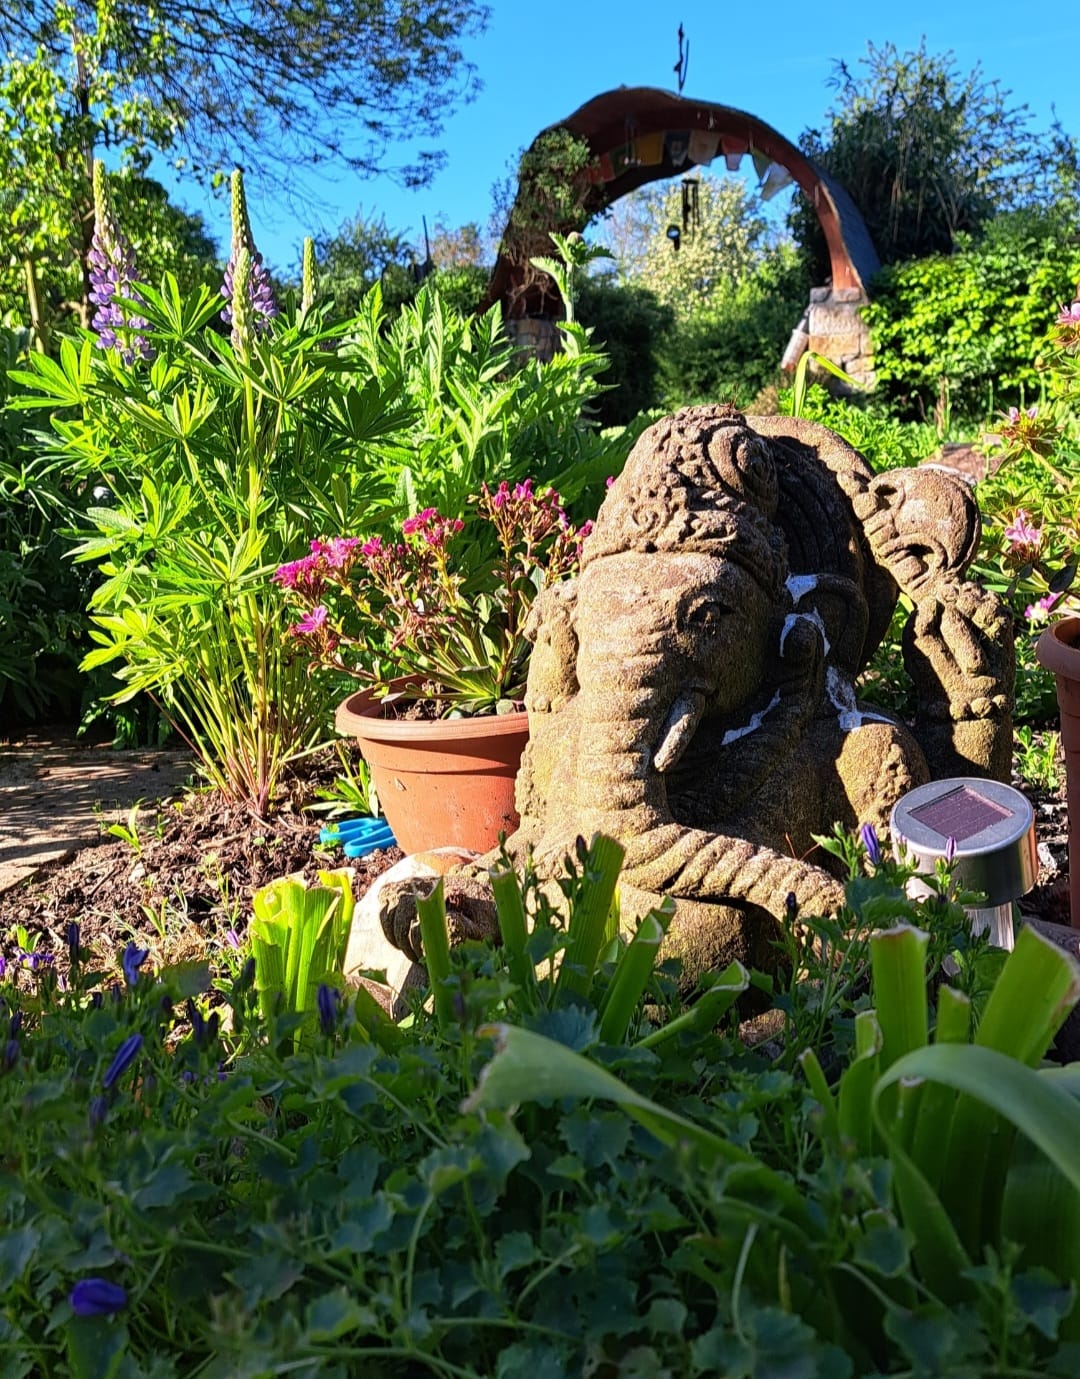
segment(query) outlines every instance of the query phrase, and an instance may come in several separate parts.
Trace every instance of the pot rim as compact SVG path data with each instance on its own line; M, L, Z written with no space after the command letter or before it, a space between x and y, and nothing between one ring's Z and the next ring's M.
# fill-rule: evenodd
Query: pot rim
M381 716L382 700L371 688L353 693L338 705L335 715L335 727L340 735L376 741L415 742L429 743L436 739L459 744L469 740L514 735L528 736L529 716L526 710L509 714L475 715L456 719L414 720L385 719Z
M1073 615L1059 619L1048 626L1040 636L1036 646L1036 656L1041 665L1055 674L1073 678L1080 678L1080 616Z

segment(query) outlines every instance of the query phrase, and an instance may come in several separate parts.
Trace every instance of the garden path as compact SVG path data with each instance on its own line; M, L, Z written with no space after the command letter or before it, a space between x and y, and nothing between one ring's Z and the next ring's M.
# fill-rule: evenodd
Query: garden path
M125 821L132 806L144 800L148 802L174 794L192 775L191 753L179 750L113 751L108 744L90 745L78 741L68 734L41 729L0 748L0 921L4 912L3 894L48 863L71 855L79 849L101 841L109 824Z

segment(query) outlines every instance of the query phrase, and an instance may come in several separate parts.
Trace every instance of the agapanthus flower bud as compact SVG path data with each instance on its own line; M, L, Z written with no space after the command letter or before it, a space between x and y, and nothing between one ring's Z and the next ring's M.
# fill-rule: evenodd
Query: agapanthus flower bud
M329 1037L333 1035L337 1022L340 998L340 994L336 988L324 983L320 983L317 990L317 1007L320 1025L323 1034Z
M95 1317L112 1315L126 1307L128 1300L126 1291L122 1286L101 1278L91 1277L80 1281L74 1285L69 1296L69 1301L75 1315L81 1317Z
M951 834L947 839L944 854L944 859L947 864L951 865L955 859L957 847L955 838Z
M88 1108L88 1120L91 1130L95 1129L104 1122L107 1112L107 1100L102 1094L91 1098Z
M128 942L122 956L122 966L126 983L131 987L135 986L139 979L139 969L149 956L149 949L140 949L132 942Z
M143 1036L139 1033L133 1033L120 1046L102 1080L103 1089L107 1092L111 1089L137 1056L143 1045Z
M133 285L138 277L132 248L121 230L110 205L104 165L95 160L93 178L95 225L88 261L91 290L88 298L97 308L91 322L102 348L117 350L127 365L133 364L136 355L148 361L153 359L155 352L141 332L148 326L146 319L136 314L128 316L115 298L139 299Z
M14 1066L18 1059L19 1055L19 1045L16 1039L9 1039L4 1047L2 1058L0 1061L0 1067L4 1072L8 1071Z
M882 853L880 844L872 824L867 823L862 825L859 831L859 836L868 856L869 861L876 867L882 862Z
M80 960L80 925L72 920L66 927L65 936L69 957L70 966L75 966Z

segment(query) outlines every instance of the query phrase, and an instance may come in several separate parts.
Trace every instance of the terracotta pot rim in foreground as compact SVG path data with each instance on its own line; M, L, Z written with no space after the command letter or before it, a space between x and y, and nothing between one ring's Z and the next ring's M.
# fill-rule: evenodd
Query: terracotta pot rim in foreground
M383 699L372 689L355 692L344 700L335 711L335 727L342 736L362 736L373 741L411 742L430 741L433 736L457 744L473 739L528 734L530 717L526 711L504 714L479 715L450 719L421 720L387 719L382 716Z
M1042 666L1055 674L1073 677L1080 676L1080 616L1068 616L1051 623L1040 636L1036 649L1037 659Z

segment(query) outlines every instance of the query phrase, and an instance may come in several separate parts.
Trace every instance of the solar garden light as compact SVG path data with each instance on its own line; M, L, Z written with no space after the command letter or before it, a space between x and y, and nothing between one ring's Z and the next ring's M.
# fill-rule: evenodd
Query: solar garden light
M991 943L1011 951L1014 943L1012 903L1033 887L1038 873L1033 808L1021 792L997 781L978 778L951 778L922 785L904 795L892 809L890 828L894 849L905 848L908 856L923 874L933 875L937 859L945 857L951 840L955 847L953 876L958 887L986 894L986 905L967 909L973 934L989 929ZM929 894L929 888L915 876L908 884L913 899Z

